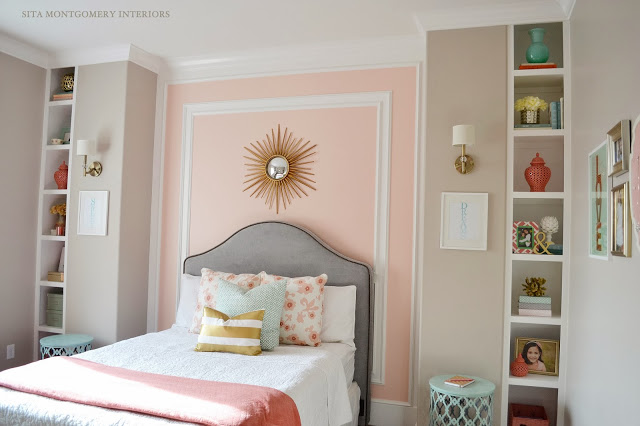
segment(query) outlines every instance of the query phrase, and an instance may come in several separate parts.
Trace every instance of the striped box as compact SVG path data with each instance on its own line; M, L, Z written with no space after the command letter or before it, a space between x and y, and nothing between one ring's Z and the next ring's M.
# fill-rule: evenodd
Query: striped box
M547 296L519 296L519 302L522 303L534 303L547 304L551 304L551 297Z
M544 310L524 309L519 309L519 315L524 316L528 316L547 317L551 317L551 310Z
M551 308L551 304L533 303L519 303L518 306L521 309L526 309L545 310L545 309L550 310Z

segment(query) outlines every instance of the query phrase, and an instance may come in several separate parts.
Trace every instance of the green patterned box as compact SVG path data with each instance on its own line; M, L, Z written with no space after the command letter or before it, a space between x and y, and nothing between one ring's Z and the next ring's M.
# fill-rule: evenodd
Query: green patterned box
M47 310L46 313L46 322L47 326L61 328L62 326L62 311L52 310Z
M519 296L519 302L522 303L536 303L547 304L551 304L551 297L547 296Z
M62 311L63 309L63 294L49 293L47 295L47 310Z

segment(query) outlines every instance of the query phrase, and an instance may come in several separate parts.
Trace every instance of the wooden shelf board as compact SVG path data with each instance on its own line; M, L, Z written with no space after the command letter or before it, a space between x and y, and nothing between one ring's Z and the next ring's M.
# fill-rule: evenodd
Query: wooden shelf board
M51 107L68 105L72 105L73 103L73 99L69 99L71 100L63 100L49 101L48 104Z
M41 235L41 239L43 240L52 241L63 241L63 242L67 241L67 237L65 236L59 236L45 235Z
M65 282L56 282L43 280L39 282L41 287L61 288L65 289Z
M511 253L511 259L514 260L521 261L544 262L562 262L564 259L563 255L543 255L527 254L523 254Z
M546 325L561 325L561 317L558 315L553 315L550 317L523 316L517 315L511 315L510 320L511 323L533 324Z
M517 377L510 375L508 381L509 385L526 386L534 387L555 388L559 388L559 377L557 376L537 375L531 374L524 377Z
M51 151L60 150L69 150L71 145L72 144L58 144L60 145L47 144L45 147L46 150L53 150Z
M68 195L68 189L44 189L43 192L43 194L48 195Z
M57 333L60 334L64 333L64 332L63 328L53 327L52 327L45 325L39 325L37 328L38 331L43 332Z
M566 129L540 129L518 128L513 128L513 136L516 138L539 137L564 137L566 134Z
M537 200L542 199L564 199L566 193L562 192L513 192L513 199L535 199Z

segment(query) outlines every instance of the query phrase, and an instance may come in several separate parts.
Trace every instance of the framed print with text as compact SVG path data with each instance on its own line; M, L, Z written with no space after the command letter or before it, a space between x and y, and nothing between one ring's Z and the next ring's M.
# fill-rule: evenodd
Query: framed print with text
M107 235L108 203L108 191L79 191L79 199L78 222L77 235L94 235L103 236Z
M441 199L441 219L440 248L447 249L472 250L487 250L488 200L488 193L467 193L443 192Z
M616 176L629 170L630 135L630 120L621 120L607 133L609 176Z
M628 181L624 183L612 188L610 197L611 209L611 254L618 256L631 257L631 238L629 206L629 186Z
M636 246L640 251L640 116L638 116L634 122L633 127L629 181L630 203L630 207L632 219L632 232L635 236L636 242Z
M589 163L588 167L589 177L589 196L588 200L589 204L589 256L598 259L605 260L609 260L608 237L608 193L607 155L608 151L607 146L607 141L605 141L589 154Z

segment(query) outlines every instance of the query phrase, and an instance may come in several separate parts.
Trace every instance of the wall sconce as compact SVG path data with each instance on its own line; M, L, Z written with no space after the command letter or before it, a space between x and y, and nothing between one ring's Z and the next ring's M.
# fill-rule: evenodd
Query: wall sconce
M76 140L77 150L76 154L84 156L83 169L83 176L86 176L88 174L95 177L100 175L102 171L102 166L100 162L92 162L87 168L87 155L96 155L96 142L93 140Z
M457 125L453 127L453 135L452 146L461 146L461 156L457 157L455 161L455 167L458 172L462 174L468 174L473 170L474 162L471 156L465 154L465 148L466 146L475 144L475 129L473 125Z

